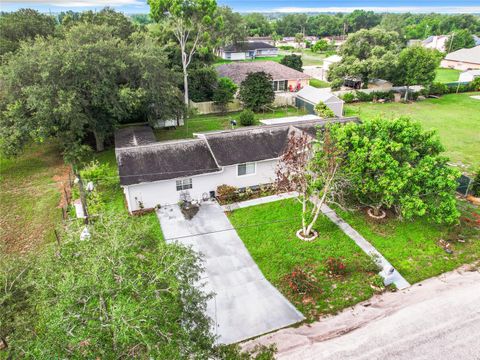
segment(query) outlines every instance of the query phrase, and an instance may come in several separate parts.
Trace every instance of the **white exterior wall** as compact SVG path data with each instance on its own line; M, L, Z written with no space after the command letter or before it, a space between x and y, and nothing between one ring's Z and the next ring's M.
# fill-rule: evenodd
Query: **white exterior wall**
M230 60L234 60L232 61L239 60L245 60L246 58L246 53L244 52L232 52L230 53L222 52L221 56L223 59ZM231 55L229 56L231 57L227 57L227 54Z
M256 56L258 57L277 56L278 54L278 49L276 48L270 48L268 49L258 49L256 52Z
M221 172L192 176L192 189L187 190L192 199L201 199L204 193L209 194L210 191L215 191L219 185L225 184L237 187L246 187L274 182L275 178L275 170L278 160L274 159L256 162L256 170L255 174L240 176L237 175L237 165L225 166ZM158 205L165 205L179 203L181 191L176 191L176 179L124 186L124 191L130 211L140 210L139 202L143 203L144 208L152 208Z
M329 109L330 108L333 111L336 116L341 117L343 116L343 108L344 102L342 101L340 102L327 102L325 103Z

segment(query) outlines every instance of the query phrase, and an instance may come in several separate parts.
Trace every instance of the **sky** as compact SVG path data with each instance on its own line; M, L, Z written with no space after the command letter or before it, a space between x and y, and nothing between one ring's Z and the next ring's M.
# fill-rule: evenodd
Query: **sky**
M216 0L221 5L227 5L239 12L281 12L285 13L300 12L350 12L356 9L372 10L378 12L406 12L423 13L427 12L452 13L480 13L480 0L393 0L389 1L381 0L333 0L327 1L313 0ZM146 0L75 0L71 1L63 0L50 0L44 1L32 0L28 1L0 0L0 11L13 11L25 7L36 9L42 12L50 12L55 13L68 10L81 11L90 9L99 10L106 6L110 6L125 13L148 13L149 9Z

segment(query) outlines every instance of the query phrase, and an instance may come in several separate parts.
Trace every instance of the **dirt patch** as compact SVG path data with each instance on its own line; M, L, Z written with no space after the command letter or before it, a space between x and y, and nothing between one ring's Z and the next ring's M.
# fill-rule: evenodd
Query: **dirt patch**
M63 169L59 169L60 173L53 176L53 180L57 185L61 195L60 201L57 207L62 208L68 206L72 199L71 200L72 191L71 182L73 178L71 167L67 165L63 165Z

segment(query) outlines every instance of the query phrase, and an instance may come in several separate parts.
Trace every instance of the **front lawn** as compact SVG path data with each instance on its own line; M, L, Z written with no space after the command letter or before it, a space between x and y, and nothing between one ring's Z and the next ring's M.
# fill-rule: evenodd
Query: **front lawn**
M434 82L447 83L455 82L459 80L459 75L461 72L460 70L445 68L438 68L436 72L436 76Z
M47 144L34 144L27 146L23 154L15 158L9 159L0 157L0 245L4 246L0 251L23 253L34 249L43 244L54 240L54 228L61 222L62 214L59 206L62 190L61 181L68 181L68 170L63 161L58 147L52 143Z
M474 171L480 163L480 153L479 149L480 139L480 100L469 97L480 93L446 94L438 99L429 99L412 103L367 103L345 104L345 116L357 116L364 120L381 116L387 118L393 118L404 115L420 122L425 129L433 129L437 131L446 150L446 154L454 163L462 163L468 166Z
M193 133L220 130L231 129L231 120L236 120L237 124L236 128L241 127L239 119L240 111L223 115L218 114L198 115L192 117L186 120L186 125L173 129L159 129L154 131L158 141L180 139L193 137ZM260 119L279 118L281 117L303 115L307 113L303 110L292 107L283 108L277 108L273 111L256 114L257 126Z
M330 84L328 82L313 78L311 78L309 83L311 87L312 86L318 88L329 88L330 86Z
M291 199L236 210L228 216L248 250L266 278L284 294L310 321L324 314L330 314L369 298L378 290L377 286L383 283L376 273L378 269L370 258L349 238L333 223L325 217L320 218L315 228L321 235L313 242L300 241L294 233L301 227L300 212L301 206L297 200ZM291 273L296 266L305 267L313 266L321 291L313 293L310 298L293 293L284 279L286 275ZM343 276L332 276L327 274L326 262L329 257L342 258L347 268L347 274Z
M464 264L468 264L480 260L480 227L475 228L473 222L479 220L480 216L472 214L480 214L480 210L461 200L459 206L463 214L461 224L457 226L450 226L434 224L424 219L417 219L410 221L402 221L395 218L380 222L372 220L361 211L347 212L336 209L337 213L356 230L375 246L380 253L412 284L454 269ZM443 247L448 242L454 254L448 254Z

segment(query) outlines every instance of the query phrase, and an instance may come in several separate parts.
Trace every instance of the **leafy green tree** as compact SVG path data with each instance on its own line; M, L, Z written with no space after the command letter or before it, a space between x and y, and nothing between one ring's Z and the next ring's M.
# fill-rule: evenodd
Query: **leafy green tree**
M345 57L349 57L352 56L360 60L366 60L373 56L380 57L390 51L398 52L401 46L401 42L398 33L384 30L379 28L375 28L370 30L361 30L355 33L349 35L346 41L340 49L340 54Z
M63 148L65 157L69 157L68 152L75 153L88 135L94 135L97 149L102 151L105 138L111 133L115 124L135 113L141 113L152 121L176 115L182 108L177 85L172 79L171 73L164 65L161 50L147 34L141 34L129 44L112 35L112 28L105 25L94 25L81 23L69 29L63 38L38 39L32 44L23 44L16 54L8 55L0 77L6 91L0 99L0 119L1 149L6 154L15 155L30 141L40 142L52 137L59 140Z
M440 60L434 50L427 49L421 46L413 46L403 49L400 53L398 59L398 69L396 73L397 78L395 82L406 86L405 100L408 98L409 86L418 85L428 86L432 84L436 74L436 70L439 65Z
M187 109L189 104L188 68L194 55L202 44L208 37L208 30L213 28L216 24L214 20L214 15L217 8L216 0L148 0L151 17L156 21L165 20L173 33L180 47L184 86L184 102Z
M335 117L335 113L323 102L319 102L319 103L315 105L315 111L317 114L319 116L323 118L330 118Z
M346 20L348 25L348 32L353 33L363 29L370 29L378 25L381 21L381 15L376 14L372 11L368 11L356 9L351 13L346 16Z
M211 101L213 98L215 90L218 80L218 74L213 66L202 66L198 65L190 70L189 81L189 95L191 100L195 102Z
M301 48L302 45L304 41L304 34L302 33L296 33L295 36L295 42L297 43L297 47L300 48Z
M445 45L446 52L452 52L460 49L467 48L471 48L475 46L475 42L471 33L467 30L463 29L464 30L459 30L452 33L449 37Z
M247 28L244 17L237 12L232 11L231 7L225 6L221 6L217 8L215 16L217 17L221 17L223 26L212 34L213 40L216 46L223 46L244 41L248 35Z
M286 55L282 58L280 62L281 64L289 67L298 71L303 71L302 67L303 63L302 59L300 55L290 54L292 55Z
M17 11L9 13L2 13L0 17L0 57L7 53L16 51L19 47L21 41L29 40L33 39L37 36L45 37L54 34L56 22L54 17L42 14L35 10L29 9L21 9Z
M311 50L316 53L325 51L329 49L329 45L327 41L328 40L320 39L312 46Z
M339 147L346 156L343 169L345 179L349 184L350 192L359 203L371 207L377 216L382 209L393 208L403 218L408 219L418 216L425 216L439 223L453 223L457 221L459 213L456 207L455 190L457 185L456 180L459 176L459 172L448 165L448 158L441 156L443 148L435 133L431 131L423 131L420 125L404 117L393 120L379 119L365 121L360 124L351 123L333 128L332 133Z
M294 36L299 33L305 34L307 30L308 15L304 14L288 14L278 19L275 23L276 32L284 36Z
M227 105L234 99L235 94L237 90L237 85L229 78L222 77L218 79L218 83L213 95L213 100L215 104L221 108L223 113L226 112Z
M259 13L250 13L243 16L246 23L248 34L250 36L266 36L271 35L273 30L271 25L269 21L263 14Z
M275 100L275 94L272 85L272 77L268 74L262 71L262 72L249 73L246 78L242 81L239 92L239 98L246 108L256 111L261 110L264 106L269 105Z
M90 227L91 237L79 242L79 235L82 228L71 222L64 234L59 248L48 246L33 257L24 260L10 259L2 254L0 260L1 307L0 326L1 335L8 343L7 354L12 358L154 358L158 359L211 358L214 352L214 337L210 331L210 320L205 314L207 295L194 285L200 281L202 267L196 254L191 250L177 244L168 244L163 241L157 221L151 218L137 219L106 211L102 219Z
M67 13L62 19L62 26L67 29L80 23L98 25L106 25L111 27L113 36L126 39L135 32L135 27L132 21L122 13L114 10L113 8L106 7L97 12L90 10L79 13Z
M472 194L477 197L480 197L480 169L479 169L476 174L473 180L473 184L471 190Z

